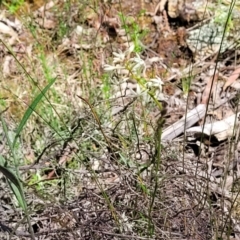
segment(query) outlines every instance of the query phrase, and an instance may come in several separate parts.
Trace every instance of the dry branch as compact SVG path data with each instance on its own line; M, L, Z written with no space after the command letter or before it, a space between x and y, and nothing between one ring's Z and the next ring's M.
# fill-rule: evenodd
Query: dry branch
M182 133L183 133L185 129L187 129L193 125L201 119L202 119L206 112L206 105L204 104L199 104L196 108L192 109L186 116L184 116L178 121L164 130L162 134L162 139L160 139L164 141L168 141L172 140L178 136Z
M234 114L227 118L223 119L223 120L208 124L205 124L203 129L203 126L197 126L186 130L186 135L188 136L195 137L193 136L198 137L202 134L204 134L208 136L215 136L218 141L222 141L234 135L234 131L236 133L235 129L237 128L239 124L239 120L238 120L240 112L236 114Z

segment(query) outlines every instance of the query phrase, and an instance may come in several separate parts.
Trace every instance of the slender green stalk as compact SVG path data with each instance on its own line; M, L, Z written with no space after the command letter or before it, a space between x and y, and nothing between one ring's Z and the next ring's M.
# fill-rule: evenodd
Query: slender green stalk
M8 145L10 148L11 153L14 160L16 175L11 169L11 168L3 166L0 165L0 170L5 176L11 188L13 193L18 201L19 204L23 210L27 219L31 236L31 239L34 240L35 238L34 233L29 215L24 193L23 189L20 179L19 175L18 166L18 160L16 155L15 152L14 146L9 136L7 127L5 121L2 116L1 114L0 117L3 128L5 134L7 139Z

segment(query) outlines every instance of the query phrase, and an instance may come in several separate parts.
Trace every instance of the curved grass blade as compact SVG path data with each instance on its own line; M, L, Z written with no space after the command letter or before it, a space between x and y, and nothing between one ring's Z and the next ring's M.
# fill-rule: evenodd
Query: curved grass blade
M37 105L45 95L46 93L53 84L55 82L56 78L54 78L40 93L34 100L28 108L25 113L16 131L16 135L13 142L13 149L15 145L18 137L20 134L27 121L32 114L32 113L35 109Z
M29 226L30 233L31 235L31 239L34 240L35 238L33 230L31 224L30 218L29 218L27 206L24 195L22 185L17 176L12 170L7 168L7 167L2 166L2 164L5 164L5 160L0 154L0 170L7 179L8 182L13 193L17 199L18 203L20 206L24 211L26 215Z
M15 154L15 150L13 146L12 142L9 136L8 130L4 119L3 118L1 114L0 115L0 119L2 124L3 130L6 136L8 144L12 154L14 160L15 168L16 173L11 169L13 168L8 168L6 165L7 163L4 158L4 157L0 155L0 172L2 172L6 177L10 187L13 193L17 199L18 203L23 210L26 216L29 227L31 238L33 240L35 239L34 233L29 215L25 198L22 185L20 181L18 180L20 179L19 175L17 162L17 158Z
M16 197L19 204L23 210L26 210L26 204L24 200L23 189L22 191L22 186L15 173L11 170L6 167L5 167L0 164L0 172L2 172L7 179L8 182L15 196ZM2 159L3 159L2 155L1 158Z

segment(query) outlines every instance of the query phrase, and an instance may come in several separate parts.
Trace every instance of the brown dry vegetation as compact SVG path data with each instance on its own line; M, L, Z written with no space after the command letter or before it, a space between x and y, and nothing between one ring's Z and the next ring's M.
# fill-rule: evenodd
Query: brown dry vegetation
M219 121L238 113L239 65L238 32L239 23L232 19L227 42L232 43L219 52L219 43L202 44L200 49L194 48L189 39L202 39L195 30L201 28L202 24L225 21L212 13L210 6L203 23L200 18L205 16L196 11L189 1L184 1L185 5L175 10L171 2L159 1L96 1L55 0L51 1L25 1L10 13L14 4L10 1L3 1L0 12L0 112L2 119L0 129L0 166L4 157L6 166L18 171L22 183L34 237L30 233L25 214L8 184L8 178L1 174L0 193L0 239L7 239L200 239L240 239L239 210L239 196L238 119L221 139L216 133L207 135L194 132L187 134L186 128L177 136L164 138L166 130L189 112L201 104L208 107L207 113L192 124L197 127ZM17 165L6 137L13 141L16 130L29 107L43 89L54 80L55 81L27 120L14 148ZM213 32L209 39L218 39L218 35ZM233 10L240 12L237 0ZM213 5L219 12L226 11ZM116 53L124 57L117 60ZM117 68L107 72L107 67ZM230 6L226 0L222 5ZM4 131L4 120L8 129ZM208 1L214 5L218 1Z

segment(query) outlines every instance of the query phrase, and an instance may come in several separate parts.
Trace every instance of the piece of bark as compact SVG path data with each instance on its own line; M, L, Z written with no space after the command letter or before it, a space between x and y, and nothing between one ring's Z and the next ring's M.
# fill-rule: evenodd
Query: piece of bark
M171 141L182 133L183 133L185 129L187 129L203 118L206 112L206 105L204 104L200 104L195 108L193 109L184 116L178 121L167 128L163 131L161 139L163 141Z
M218 74L213 75L215 76L208 77L207 82L207 84L204 91L202 95L202 102L200 103L204 104L208 104L209 99L212 93L211 93L213 89L212 88L212 87L214 83L215 82L216 82L218 78Z
M186 130L186 136L189 137L198 138L203 134L210 137L210 136L214 136L218 141L222 141L228 138L229 137L233 136L234 133L236 133L236 128L237 128L239 124L239 120L240 112L239 113L231 115L231 116L224 119L223 120L208 124L205 124L204 128L201 126L192 127L192 128Z

